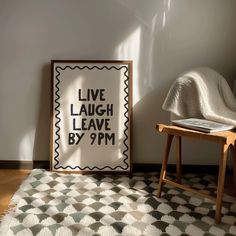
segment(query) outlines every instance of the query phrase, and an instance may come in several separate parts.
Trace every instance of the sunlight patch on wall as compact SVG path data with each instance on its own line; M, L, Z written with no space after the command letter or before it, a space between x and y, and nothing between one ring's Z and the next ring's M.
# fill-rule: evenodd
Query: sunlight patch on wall
M163 29L166 25L166 12L164 11L163 14L162 25Z
M171 8L171 0L168 0L167 5L168 6L168 10L172 9Z
M157 25L158 21L158 16L160 16L156 13L152 19L151 24L151 28L149 38L149 44L147 48L146 47L147 55L147 60L145 74L143 83L145 86L146 87L152 89L153 87L152 83L153 79L152 70L153 72L153 56L154 46L156 34Z
M19 147L19 156L20 160L32 160L33 156L33 152L35 136L35 128L24 135L20 142Z
M165 0L164 3L163 15L162 20L162 27L164 28L165 27L167 22L166 23L168 14L169 10L170 12L171 6L171 0Z
M134 105L141 99L140 97L140 93L138 83L140 78L139 77L139 69L138 71L139 65L140 50L141 32L141 28L139 27L133 31L128 37L119 44L117 48L116 53L117 54L119 59L124 60L133 60L133 105Z

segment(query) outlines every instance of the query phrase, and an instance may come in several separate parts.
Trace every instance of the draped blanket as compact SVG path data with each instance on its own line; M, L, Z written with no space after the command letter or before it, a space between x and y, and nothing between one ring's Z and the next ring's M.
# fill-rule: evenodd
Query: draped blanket
M172 85L163 104L162 108L167 111L182 118L191 118L189 117L204 118L210 120L224 123L229 124L236 126L236 99L233 94L226 80L220 74L213 70L209 68L204 67L202 68L198 68L184 73L177 78Z

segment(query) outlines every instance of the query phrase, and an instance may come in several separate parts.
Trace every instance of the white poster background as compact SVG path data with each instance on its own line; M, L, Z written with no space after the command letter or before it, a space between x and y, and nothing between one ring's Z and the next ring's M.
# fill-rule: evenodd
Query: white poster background
M53 86L54 90L53 109L53 145L52 170L63 171L130 171L130 121L128 115L128 97L129 73L129 68L127 64L107 63L66 63L54 62L53 71ZM89 105L96 107L100 104L100 108L104 109L104 114L100 115L95 113L90 116L84 112L79 113L82 104L88 109ZM104 121L102 128L99 131L97 126L92 126L88 129L91 119L96 120L97 119L99 123ZM95 100L90 96L91 92L98 95ZM70 140L74 144L69 144L69 134L75 138ZM82 128L82 118L84 123L84 130L78 130ZM108 130L105 129L105 119L107 119L107 126ZM78 144L76 143L81 135L82 137ZM81 98L86 101L80 101ZM109 107L109 112L106 108ZM79 90L81 91L80 97Z

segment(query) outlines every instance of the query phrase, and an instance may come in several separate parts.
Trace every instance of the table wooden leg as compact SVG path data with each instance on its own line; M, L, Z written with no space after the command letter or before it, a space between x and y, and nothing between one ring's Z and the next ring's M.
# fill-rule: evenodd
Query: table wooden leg
M236 140L233 146L233 144L229 147L231 147L232 159L233 174L233 178L234 188L236 188Z
M177 182L180 183L181 183L181 179L182 165L182 157L181 142L181 136L175 136L176 138L176 166Z
M167 140L165 149L164 158L162 163L162 167L159 181L159 187L157 195L159 198L161 195L161 194L163 183L163 179L165 178L167 165L169 154L171 146L172 141L173 139L173 135L168 134L167 136Z
M217 191L216 206L215 219L216 223L220 223L221 221L221 214L222 200L224 192L225 174L227 158L227 154L229 145L227 144L223 144L221 148L221 155L219 163L219 167L218 182Z

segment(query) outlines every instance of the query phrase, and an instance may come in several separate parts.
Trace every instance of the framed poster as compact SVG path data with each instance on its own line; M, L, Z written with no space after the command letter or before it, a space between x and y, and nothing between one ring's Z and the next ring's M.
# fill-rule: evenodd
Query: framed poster
M131 121L132 91L132 61L66 61L54 60L51 62L52 74L53 96L52 105L53 109L51 131L51 171L76 172L127 172L131 173Z

